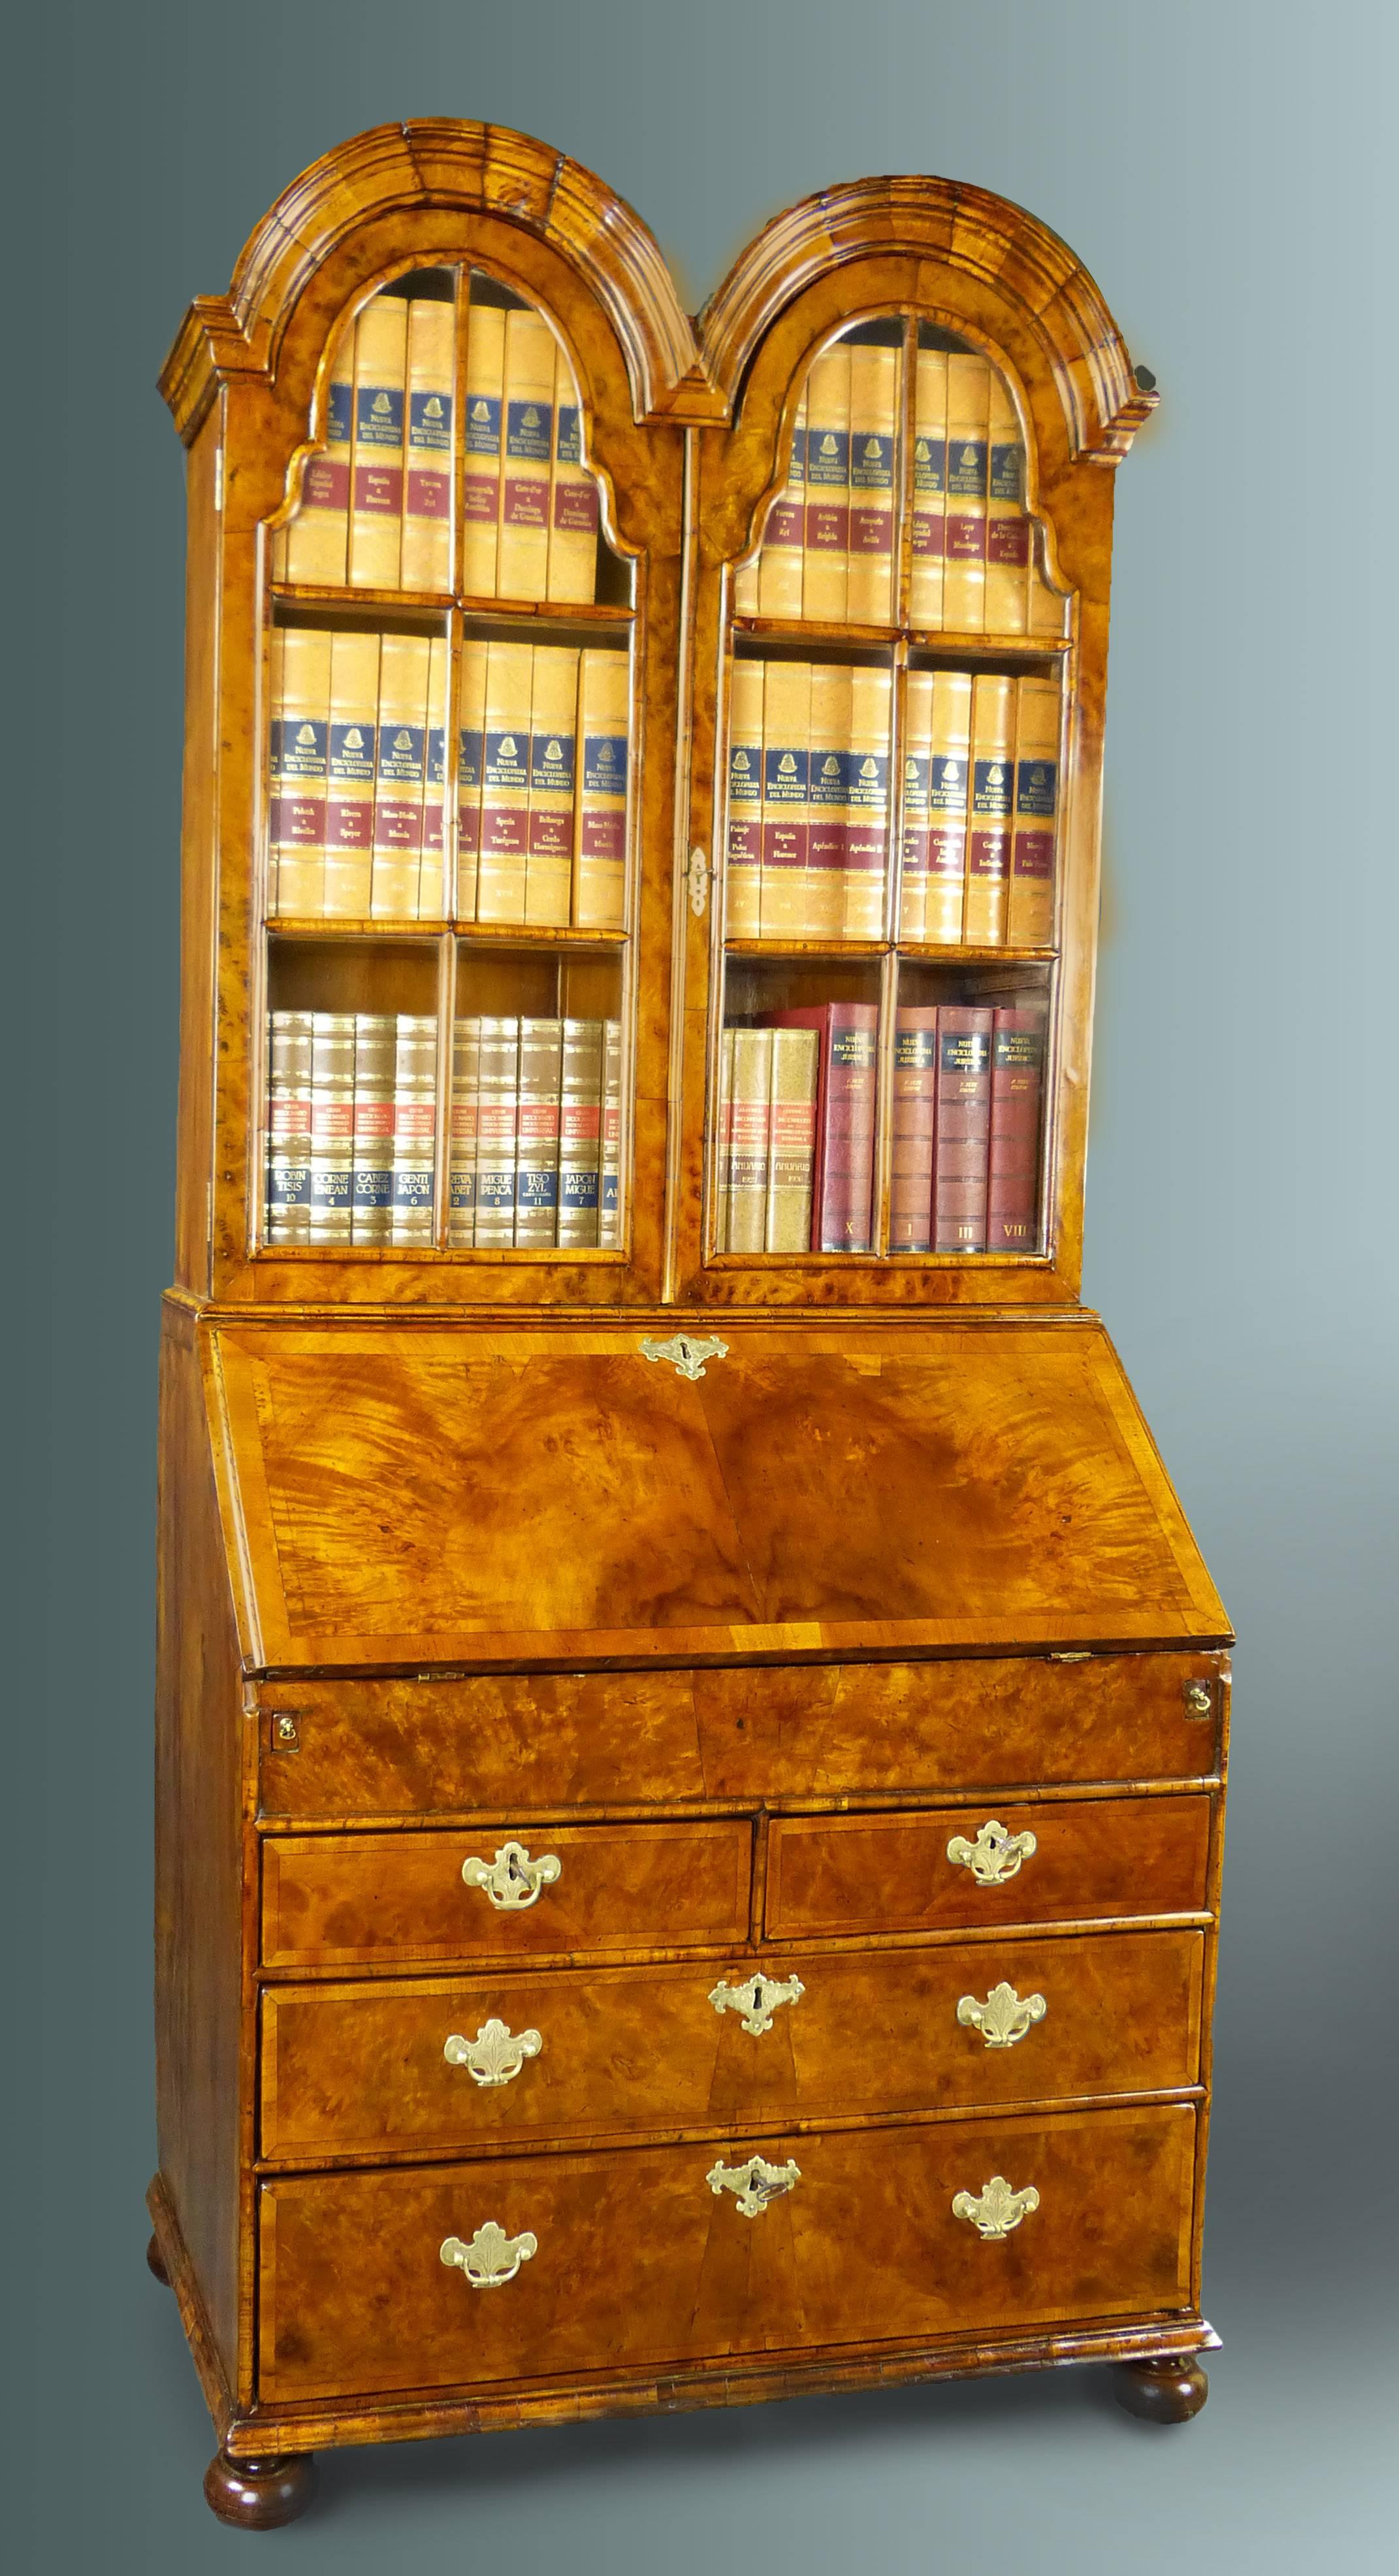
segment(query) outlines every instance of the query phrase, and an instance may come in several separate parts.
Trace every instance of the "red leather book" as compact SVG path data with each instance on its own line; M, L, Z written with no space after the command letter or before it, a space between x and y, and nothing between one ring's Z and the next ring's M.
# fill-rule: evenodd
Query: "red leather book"
M893 1253L928 1252L932 1243L932 1191L935 1149L937 1070L937 1011L935 1007L900 1007L896 1017L893 1078L893 1135L889 1250Z
M1038 1193L1046 1018L1042 1010L999 1008L995 1010L992 1048L990 1137L986 1249L994 1252L1035 1251L1039 1250Z
M941 1252L979 1253L986 1249L992 1038L994 1013L990 1006L943 1006L939 1012L934 1248Z
M811 1249L830 1252L866 1252L871 1250L878 1008L875 1004L836 1002L765 1014L764 1026L815 1028L820 1034L816 1115L816 1149Z

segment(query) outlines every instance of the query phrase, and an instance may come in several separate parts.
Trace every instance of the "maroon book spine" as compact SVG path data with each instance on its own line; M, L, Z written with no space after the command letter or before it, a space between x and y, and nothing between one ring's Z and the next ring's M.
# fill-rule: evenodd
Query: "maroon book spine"
M935 1160L938 1011L932 1007L903 1007L897 1011L894 1043L891 1208L889 1250L894 1254L927 1252L932 1246L933 1169Z
M1042 1010L1000 1008L995 1010L992 1043L990 1140L986 1248L993 1252L1036 1252L1039 1247L1038 1195L1046 1022Z
M817 1249L832 1252L868 1252L872 1247L872 1212L878 1007L873 1004L834 1002L829 1005L829 1037L824 1109L825 1140Z
M980 1253L986 1249L992 1039L994 1014L991 1007L944 1006L939 1012L934 1249L940 1252Z

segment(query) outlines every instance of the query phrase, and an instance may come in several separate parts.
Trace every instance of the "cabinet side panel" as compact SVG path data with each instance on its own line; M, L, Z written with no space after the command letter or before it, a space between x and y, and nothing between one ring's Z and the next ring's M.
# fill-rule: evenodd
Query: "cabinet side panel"
M185 745L182 794L181 934L181 992L175 1278L196 1294L209 1293L213 1086L211 1064L214 997L217 854L216 795L219 544L218 475L223 429L222 400L208 414L188 454L185 679Z
M156 2004L159 2164L197 2280L211 2332L230 2384L235 2383L238 2336L241 1900L240 1829L240 1662L208 1445L193 1318L167 1301L161 1349L158 1615L157 1619Z

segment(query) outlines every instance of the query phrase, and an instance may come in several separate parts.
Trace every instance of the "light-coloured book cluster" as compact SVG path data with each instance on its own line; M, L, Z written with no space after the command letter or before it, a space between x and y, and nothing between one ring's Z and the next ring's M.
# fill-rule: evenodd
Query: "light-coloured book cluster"
M582 1250L615 1247L620 1241L620 1118L621 1030L616 1019L464 1015L454 1022L448 1242L452 1249Z
M505 310L473 300L468 323L463 424L462 591L472 597L588 603L595 598L599 515L597 485L582 461L580 401L570 363L543 315L532 309Z
M820 1034L816 1028L726 1027L721 1045L716 1251L803 1253L810 1248L816 1151Z
M433 1015L284 1010L270 1013L266 1168L267 1238L277 1244L430 1246L433 1241L437 1023Z
M629 657L625 650L468 641L462 655L458 791L457 917L482 923L622 928L627 839Z

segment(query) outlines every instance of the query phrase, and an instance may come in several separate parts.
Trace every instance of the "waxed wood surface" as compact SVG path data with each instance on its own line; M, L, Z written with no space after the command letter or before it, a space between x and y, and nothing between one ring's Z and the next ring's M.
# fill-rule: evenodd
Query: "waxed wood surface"
M748 1929L752 1834L746 1820L623 1827L544 1828L531 1836L531 1857L549 1853L561 1861L561 1874L526 1908L496 1909L485 1890L462 1882L462 1863L473 1855L490 1865L506 1836L495 1830L267 1839L263 1862L263 1958L268 1966L342 1965L479 1956L517 1958L641 1945L683 1946L734 1939Z
M681 2127L982 2108L1089 2095L1173 2090L1197 2081L1204 1942L1200 1932L1153 1932L956 1945L878 1954L749 1953L686 1965L267 1990L262 2000L261 2154L268 2159L486 2153L504 2145ZM443 2054L449 2034L472 2039L492 2017L514 2034L536 2030L542 2046L507 2084L485 2087ZM993 2047L956 2017L963 1995L982 2002L1001 1981L1045 2001L1045 2013L1015 2045ZM771 2007L771 2028L750 2033L734 2008L714 2009L715 1986L740 1988L758 1966L776 1981L799 1976L805 1992Z
M247 1619L265 1666L575 1659L831 1648L850 1651L1064 1640L1224 1639L1225 1617L1101 1326L1090 1317L1071 1324L725 1326L730 1348L694 1383L644 1356L633 1328L253 1325L215 1327L218 1374L251 1593Z
M260 2194L260 2392L272 2401L526 2380L566 2370L924 2336L1181 2307L1187 2302L1193 2111L1170 2106L763 2140L769 2162L795 2155L802 2179L752 2220L705 2181L717 2151L712 2143L365 2173L278 2178ZM492 2218L510 2234L532 2230L539 2250L511 2282L479 2291L438 2257L448 2235L466 2240ZM1034 2183L1041 2206L1005 2241L985 2242L950 2207L958 2190L977 2192L998 2172L1017 2190ZM723 2142L725 2163L741 2164L753 2150L741 2135Z
M820 1933L958 1928L1199 1911L1206 1906L1211 1801L1206 1795L998 1804L994 1819L1011 1833L1034 1832L1037 1847L1004 1883L984 1885L947 1855L953 1837L974 1844L979 1827L991 1820L982 1809L949 1808L917 1815L790 1817L775 1820L770 1837L765 1920L770 1938L789 1939Z

